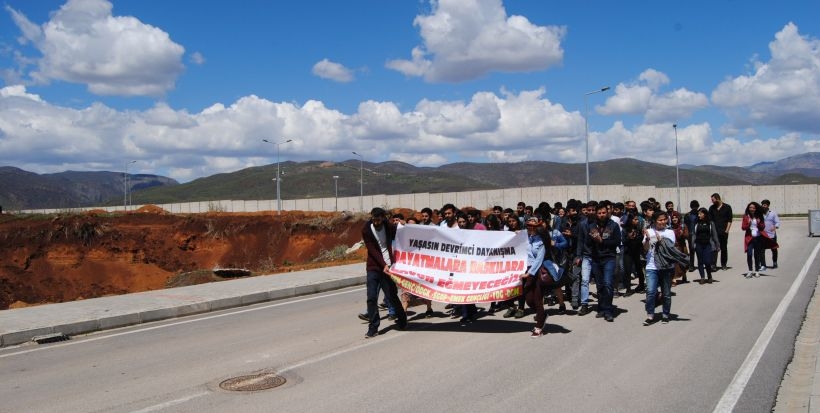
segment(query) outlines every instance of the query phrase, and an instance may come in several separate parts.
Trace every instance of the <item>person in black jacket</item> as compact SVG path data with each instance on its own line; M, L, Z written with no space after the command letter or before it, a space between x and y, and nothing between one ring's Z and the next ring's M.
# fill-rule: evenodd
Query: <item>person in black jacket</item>
M723 202L719 194L714 192L711 197L712 204L709 208L710 219L717 229L718 238L720 243L720 261L722 270L727 270L728 256L727 246L729 233L732 226L733 214L731 206ZM717 262L718 254L714 253L713 260L712 272L717 271Z
M364 226L362 230L362 237L367 251L366 272L367 300L367 314L369 325L365 338L371 338L377 336L380 320L377 303L379 289L381 288L385 291L386 297L392 304L396 311L396 323L399 329L405 329L407 322L407 317L399 299L396 285L387 273L394 260L392 245L396 232L396 226L388 221L386 211L381 208L373 208L371 212L371 218Z
M606 205L599 205L595 211L595 219L589 219L581 223L578 234L579 238L576 253L576 264L581 263L583 272L587 267L595 278L599 301L596 318L602 318L611 323L614 319L614 308L612 304L614 289L614 278L617 249L621 241L620 226L611 219ZM589 310L582 307L580 314Z
M698 214L700 206L699 202L693 199L690 203L690 210L683 218L685 224L688 230L689 236L686 240L689 254L689 264L688 271L692 273L695 269L695 257L696 255L694 243L694 236L695 224L699 221ZM711 271L711 264L710 266L709 265Z

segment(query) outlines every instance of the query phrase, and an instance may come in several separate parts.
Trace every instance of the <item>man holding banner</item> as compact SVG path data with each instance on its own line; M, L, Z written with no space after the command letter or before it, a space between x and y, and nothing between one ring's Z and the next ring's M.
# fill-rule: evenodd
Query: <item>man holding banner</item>
M379 288L383 289L387 299L396 310L396 323L399 329L405 329L407 322L406 314L400 302L396 285L387 274L391 266L395 261L392 245L396 235L396 226L388 222L386 211L381 208L373 208L371 212L371 218L364 226L362 230L362 236L367 252L366 272L367 300L367 314L369 325L365 338L371 338L377 336L380 323L380 318L377 304Z

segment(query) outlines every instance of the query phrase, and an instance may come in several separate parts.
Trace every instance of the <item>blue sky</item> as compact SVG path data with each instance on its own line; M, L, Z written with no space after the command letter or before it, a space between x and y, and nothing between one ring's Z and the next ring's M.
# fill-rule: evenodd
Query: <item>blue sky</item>
M455 162L584 161L585 117L589 120L590 160L626 157L673 165L676 123L682 164L746 165L820 150L820 1L758 1L622 2L603 1L567 2L508 0L233 2L202 1L114 0L6 0L0 14L0 163L40 173L70 170L122 170L128 160L130 172L162 174L181 181L275 162L275 147L260 140L294 140L280 146L282 160L349 160L359 151L369 163L396 159L423 167ZM584 94L606 86L610 91L588 95Z

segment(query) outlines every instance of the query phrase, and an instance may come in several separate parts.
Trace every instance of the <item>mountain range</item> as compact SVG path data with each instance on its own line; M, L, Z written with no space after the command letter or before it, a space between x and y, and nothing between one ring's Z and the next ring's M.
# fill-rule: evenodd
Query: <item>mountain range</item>
M367 194L433 193L523 187L585 184L585 165L538 161L511 163L456 163L433 167L419 167L396 161L376 163L360 162L356 159L339 162L320 161L282 162L281 199L295 199L333 197L337 192L340 197L357 196L362 191ZM0 169L0 205L6 209L70 208L77 207L123 205L125 191L123 173L106 171L92 172L69 171L42 175L3 165ZM275 199L276 164L272 164L204 177L182 184L170 178L146 174L127 174L131 202L135 205L231 199ZM745 167L680 165L680 185L685 186L792 184L820 184L820 152L813 152ZM676 185L676 167L625 158L590 163L590 181L592 185L613 184L671 187ZM359 182L360 173L364 177L362 188Z

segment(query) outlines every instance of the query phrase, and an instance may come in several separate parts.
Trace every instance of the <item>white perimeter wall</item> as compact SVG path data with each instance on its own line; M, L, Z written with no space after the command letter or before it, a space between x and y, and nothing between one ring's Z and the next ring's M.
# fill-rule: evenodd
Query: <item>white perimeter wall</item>
M424 193L389 195L366 195L362 197L319 198L290 200L282 200L282 210L321 211L368 211L374 207L390 208L409 208L417 211L425 207L438 208L447 203L452 203L458 207L470 206L480 209L488 209L495 205L513 208L520 200L531 206L544 201L554 204L557 200L563 203L572 198L585 199L586 187L582 185L564 186L531 187L449 193ZM719 193L724 201L731 205L735 214L741 214L748 202L769 199L773 208L781 214L807 213L809 209L820 209L820 185L787 185L755 186L732 186L680 187L681 210L688 210L689 202L695 198L703 206L709 206L711 193ZM277 209L276 200L220 200L216 201L165 204L156 205L170 212L180 214L214 212L244 212L273 211ZM614 202L632 200L639 202L652 196L661 203L671 200L677 204L677 189L646 186L592 185L591 197L596 200L608 199ZM52 213L101 209L111 212L123 210L122 206L31 210L16 211L26 213ZM143 205L131 205L128 210L136 210Z

